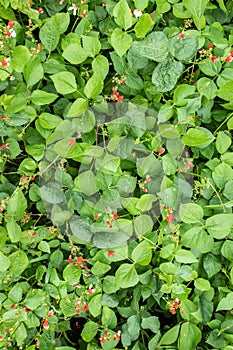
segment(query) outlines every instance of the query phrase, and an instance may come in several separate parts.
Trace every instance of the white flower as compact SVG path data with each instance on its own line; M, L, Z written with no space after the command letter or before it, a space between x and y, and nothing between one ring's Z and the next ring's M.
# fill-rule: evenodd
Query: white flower
M13 30L12 28L7 31L7 36L10 37L15 38L16 37L16 33L14 29Z
M134 16L137 18L139 18L143 13L140 11L136 9L133 11Z
M73 15L76 16L78 7L77 6L77 5L73 3L71 7L68 8L68 11L72 10L73 11Z

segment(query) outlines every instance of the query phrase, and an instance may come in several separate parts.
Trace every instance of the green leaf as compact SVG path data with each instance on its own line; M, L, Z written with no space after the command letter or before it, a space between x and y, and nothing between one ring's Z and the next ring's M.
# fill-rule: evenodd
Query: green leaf
M172 90L175 85L176 84L179 77L183 70L183 65L181 62L175 61L176 60L172 61L170 59L166 60L164 60L164 54L163 57L163 62L159 63L154 70L152 76L152 83L155 85L156 89L160 92L166 92Z
M67 46L62 55L66 60L72 64L76 65L81 63L85 61L87 59L88 55L85 49L79 44L72 44L68 46Z
M199 250L201 253L205 253L209 252L213 249L214 245L214 241L213 238L208 235L206 231L203 230L201 226L196 226L186 231L183 236L182 234L181 242L183 246Z
M171 154L165 154L162 158L162 165L164 173L164 174L169 176L170 175L175 174L177 171L177 166L175 161Z
M198 48L198 39L194 37L192 37L187 34L188 33L187 31L184 37L185 38L175 37L169 40L169 49L171 54L180 61L187 61L191 59L196 53Z
M39 37L41 41L43 47L50 52L54 50L57 46L59 42L60 36L60 34L56 25L56 21L54 18L50 18L41 28L39 33Z
M67 119L69 117L77 117L81 115L85 112L88 107L88 99L78 98L71 106L67 115Z
M179 334L180 326L178 323L177 325L168 330L162 337L159 344L162 345L169 345L175 343L177 339Z
M201 221L203 217L203 211L202 207L194 203L190 203L184 204L181 203L179 210L179 213L180 219L184 222L189 224L194 223L201 222Z
M196 288L201 291L206 291L210 290L211 286L209 281L203 278L198 278L194 280L194 284L195 288Z
M224 154L228 149L231 145L232 142L230 137L223 131L219 131L216 140L216 147L217 151L221 154Z
M134 224L134 229L137 236L138 237L147 233L151 232L153 228L153 222L150 216L145 214L141 214L135 219Z
M79 187L77 187L79 191L89 196L90 196L96 193L97 192L96 181L94 173L90 170L80 173L77 179L78 180L77 185Z
M113 10L113 15L116 23L122 28L126 30L132 26L132 15L130 9L126 0L121 0L119 1L118 1Z
M191 0L183 0L182 2L183 4L190 13L195 17L199 19L201 18L204 13L207 4L207 0L195 0L195 2Z
M101 321L103 326L106 327L113 329L116 328L117 324L117 318L114 311L109 307L105 306L103 306L102 315ZM106 296L106 294L103 295ZM116 306L116 304L113 305Z
M56 26L56 32L57 30L59 34L63 34L67 29L69 25L70 21L70 18L69 13L65 13L64 12L60 13L56 13L56 14L53 18L54 22Z
M142 329L150 329L153 333L157 333L159 331L160 327L160 322L158 317L154 316L148 316L150 317L143 318L142 321L141 325Z
M9 201L7 209L7 216L12 217L17 221L21 219L23 219L22 218L27 206L27 201L21 189L19 188L17 188L17 189L13 194Z
M38 245L38 249L42 251L43 252L50 253L50 247L49 243L45 241L41 241Z
M99 55L93 60L92 65L93 71L100 74L102 80L104 80L108 73L109 69L109 64L108 60L105 56L101 55Z
M31 58L30 52L26 46L18 45L20 46L16 46L13 50L13 56L11 62L12 68L18 72L22 73L26 64Z
M144 57L155 61L160 62L164 61L168 53L168 41L167 36L162 32L158 31L156 32L150 33L146 38L140 41L134 41L132 45L132 47L138 54L139 55Z
M141 16L140 17L137 23L134 28L136 35L137 38L141 38L145 37L145 35L149 32L153 25L154 24L152 19L150 15L147 13L146 13Z
M233 99L233 81L231 81L221 86L217 92L217 96L223 99L224 100L228 101L232 101Z
M217 307L217 310L215 311L226 310L232 310L233 306L233 292L229 293L228 293L226 297L221 299Z
M63 94L63 95L72 93L76 91L77 90L77 86L75 77L73 73L63 71L65 72L60 72L51 76L50 78L51 78L58 93Z
M132 253L132 258L134 261L136 263L143 266L147 266L151 262L152 256L152 249L150 245L149 245L147 241L144 240L138 244L134 249Z
M200 78L197 82L197 89L200 93L200 94L205 96L209 99L211 99L215 98L217 90L217 88L215 84L211 79L207 78Z
M11 263L10 267L9 268L13 275L20 276L25 269L27 268L28 264L29 263L28 258L25 252L21 250L19 250L9 255L9 259Z
M205 270L207 273L209 279L215 275L221 270L222 266L220 260L217 256L211 254L207 254L209 255L204 256L203 261L203 266ZM210 250L211 252L211 249Z
M201 341L202 335L201 331L200 330L197 326L190 322L186 322L181 325L180 333L178 341L178 346L179 350L195 349L197 344Z
M117 54L121 57L125 54L130 47L130 45L132 41L132 39L130 35L124 32L119 28L115 28L111 36L111 43L113 47Z
M40 289L30 289L27 293L26 297L24 301L24 306L31 310L35 310L39 307L45 302L46 298L46 292Z
M92 316L95 317L99 316L101 314L102 304L102 296L103 295L99 294L95 296L90 300L90 301L88 305L89 305L89 310Z
M53 115L49 113L42 113L39 117L38 119L40 123L41 126L45 129L51 130L52 129L56 128L62 121L62 120L59 116Z
M84 92L86 96L90 99L90 98L94 98L102 92L104 84L102 78L100 74L96 72L94 72L94 73L90 79L87 82L84 88Z
M221 248L221 250L222 256L223 256L228 259L228 260L233 261L233 241L227 240L223 243L223 244Z
M115 274L116 280L116 284L121 288L127 288L131 287L135 285L139 282L139 276L138 276L134 265L126 263L124 263L118 268Z
M233 170L231 166L223 162L224 163L221 163L217 166L215 168L212 173L212 176L215 183L219 189L223 189L226 184L229 180L233 179Z
M148 0L134 0L134 2L136 9L137 9L141 11L143 11L148 5Z
M82 339L86 342L90 342L96 335L98 331L98 324L92 321L87 321L89 322L86 322L82 331L81 334Z
M88 56L92 57L93 58L99 53L101 48L101 44L98 38L89 36L83 36L82 39L84 49Z
M187 264L196 262L198 261L195 256L191 251L183 249L178 249L175 255L175 258L177 262L178 262Z
M214 238L218 239L222 239L226 237L232 232L233 226L233 214L217 214L207 218L206 223L206 227L209 234Z
M221 62L218 61L214 63L210 58L207 58L200 61L198 65L200 70L205 74L209 76L214 76L218 74L221 70L222 67Z
M19 242L21 238L22 232L20 226L15 222L13 218L7 222L6 226L8 233L8 235L12 243Z
M174 94L173 96L175 105L180 106L185 106L189 102L189 98L195 93L196 87L185 84L182 84L175 88ZM166 106L170 108L172 107L168 106Z
M32 103L39 106L49 104L55 101L55 100L58 96L56 94L45 92L47 91L39 90L35 90L32 92L31 99Z
M91 269L92 274L96 276L101 276L108 272L111 268L108 264L103 263L100 261L96 261L92 268Z
M188 146L195 146L201 148L203 148L207 146L213 142L214 138L213 134L207 129L202 127L197 127L199 128L189 128L187 132L182 138L183 143Z
M24 67L23 72L23 74L28 86L32 86L37 83L43 78L44 74L44 72L42 64L41 64L39 56L37 56L35 57L30 59Z
M8 257L1 252L0 253L0 271L1 273L6 271L9 267L10 265L10 261Z

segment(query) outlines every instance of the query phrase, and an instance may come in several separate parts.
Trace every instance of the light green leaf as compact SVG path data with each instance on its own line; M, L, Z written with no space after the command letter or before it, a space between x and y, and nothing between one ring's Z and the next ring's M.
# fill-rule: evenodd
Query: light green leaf
M102 78L100 74L96 72L94 72L94 73L90 79L87 82L84 88L84 92L86 96L90 99L90 98L94 98L102 92L104 84Z
M223 162L224 163L221 163L213 169L212 176L214 181L218 188L223 189L226 184L229 180L233 179L233 170L231 166Z
M154 23L152 19L148 13L146 13L141 16L140 17L137 23L134 28L136 35L137 38L141 38L145 37L145 35L149 32L152 27Z
M1 252L0 253L0 271L1 273L6 271L9 267L10 265L10 261L8 257Z
M196 1L188 0L183 0L182 2L183 4L186 8L191 14L199 19L201 18L204 13L207 4L207 0L194 0Z
M180 61L187 61L191 59L196 53L198 48L198 39L194 37L192 37L187 34L185 34L184 38L175 37L169 40L169 49L171 54Z
M134 224L134 229L137 236L138 237L147 233L151 232L153 227L153 222L150 216L145 214L141 214L135 219Z
M117 24L121 27L126 30L132 26L132 15L130 9L126 0L121 0L119 1L118 1L113 10L113 15Z
M83 47L86 54L91 57L93 58L99 53L101 48L101 44L98 38L89 36L82 36Z
M99 294L95 296L90 300L90 301L88 305L89 305L89 310L92 316L95 317L99 316L101 314L102 304L102 296L103 295Z
M77 117L83 114L88 107L88 99L78 98L71 106L66 117L68 118L71 117Z
M205 96L209 99L211 99L215 98L216 94L217 88L215 84L211 79L202 77L204 78L200 78L197 82L197 89L200 93L200 94Z
M144 57L155 61L160 62L164 61L168 53L168 41L167 37L163 32L159 31L151 33L150 33L146 38L140 41L134 41L132 45L132 48L140 55Z
M223 131L219 131L216 140L216 148L217 150L220 154L224 154L228 149L230 147L232 142L230 136L229 136Z
M47 91L39 90L35 90L32 92L31 99L32 103L39 106L49 104L55 101L55 100L58 96L56 94L45 92Z
M233 260L233 241L229 240L226 240L223 244L221 248L221 254L226 258L232 262Z
M232 101L233 99L233 81L231 81L221 86L217 92L217 96L223 99L224 100L228 101Z
M130 47L130 45L132 41L132 39L130 35L124 32L119 28L115 28L111 36L111 43L113 47L117 54L121 57L125 54Z
M22 218L27 206L27 201L21 189L19 187L13 194L9 201L7 209L7 214L9 217L13 217L16 221L20 220Z
M13 274L17 276L20 276L25 269L27 268L29 261L27 255L24 251L20 250L17 250L17 251L9 255L9 259L11 263L9 269L12 273Z
M66 282L71 285L75 283L78 283L80 279L81 275L81 270L78 266L74 266L69 264L70 265L67 265L63 271L63 277Z
M50 18L41 28L39 33L39 37L41 41L43 48L44 48L50 52L54 50L57 46L59 42L60 36L60 34L56 25L56 20L55 22L54 18Z
M137 10L143 11L148 5L148 0L134 0L134 3Z
M8 235L12 243L17 242L19 242L21 238L22 232L20 226L15 222L13 218L7 222L6 226L8 233Z
M32 58L26 62L28 63L24 66L23 73L23 74L28 86L32 86L38 82L43 78L44 74L44 72L42 64L41 64L39 56Z
M90 342L96 335L98 331L98 324L92 321L87 321L89 322L86 322L82 331L81 334L82 339L86 342Z
M172 61L169 59L164 61L164 55L163 57L163 62L159 63L154 70L152 76L152 82L155 86L158 91L161 92L166 92L172 90L176 83L183 70L183 66L181 62L176 61Z
M12 68L18 72L22 73L27 62L30 60L31 56L29 51L27 47L26 46L18 45L20 46L16 46L13 50L13 56L11 62Z
M151 247L148 243L148 242L144 240L138 244L135 248L132 253L132 259L135 261L133 262L140 264L138 265L147 266L151 262L152 256L152 251Z
M39 307L45 302L46 296L46 292L40 289L39 289L34 288L29 290L24 301L24 306L31 310L35 310Z
M180 249L176 252L175 257L176 261L178 262L187 264L196 262L198 261L195 256L191 251L183 249Z
M186 223L191 224L189 223L194 223L201 222L201 221L203 217L203 211L202 207L194 203L188 203L186 204L181 204L179 210L179 215L181 220Z
M88 55L85 49L79 44L72 44L68 46L67 46L62 55L66 60L72 64L74 64L76 65L81 63L85 61L88 56Z
M214 137L212 133L207 129L202 127L198 127L200 128L189 128L187 132L182 138L183 143L188 146L195 146L201 148L205 147L212 143L214 139Z
M39 117L38 119L40 123L41 126L45 129L46 129L50 130L55 128L60 125L61 122L63 121L59 116L50 114L51 113L42 113Z
M186 322L181 325L180 333L178 341L178 349L180 350L195 349L197 344L199 343L202 337L202 334L200 330L197 326L190 322Z
M56 26L56 32L57 30L59 34L63 34L67 29L69 25L70 21L70 18L69 13L62 12L60 13L56 13L56 14L53 18L54 22Z
M191 86L187 84L182 84L175 88L173 98L174 96L174 101L175 105L180 106L186 106L189 101L190 96L194 94L196 89L196 87L195 86ZM168 106L169 107L171 108L172 107Z
M139 277L137 273L134 265L126 263L124 263L118 268L115 274L116 280L116 284L121 288L127 288L131 287L135 285L139 282Z
M201 291L206 291L210 290L211 286L209 281L203 278L198 278L194 280L194 284L195 288L196 288Z
M226 297L221 299L217 307L217 310L215 311L226 310L232 310L233 308L233 292L229 293L228 293Z
M63 71L65 72L60 72L51 76L50 78L51 78L58 93L63 94L63 95L72 93L76 91L77 90L77 86L75 77L73 73Z
M162 337L159 344L163 345L167 345L172 344L177 340L179 334L180 326L178 323L177 325L168 330Z
M93 60L92 65L93 71L100 74L101 75L101 79L104 80L108 73L109 69L109 65L108 60L105 56L101 55L99 55Z
M210 235L214 238L218 239L222 239L226 237L232 232L233 226L233 214L229 214L225 213L227 214L217 214L207 218L206 223L207 230Z

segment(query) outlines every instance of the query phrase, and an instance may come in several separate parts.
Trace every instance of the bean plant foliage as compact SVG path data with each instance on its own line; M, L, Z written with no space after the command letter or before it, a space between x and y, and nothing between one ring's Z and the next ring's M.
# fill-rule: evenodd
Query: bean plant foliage
M233 350L233 172L232 141L233 119L233 4L231 0L122 0L118 1L78 0L0 0L0 282L0 349L97 350L216 349Z

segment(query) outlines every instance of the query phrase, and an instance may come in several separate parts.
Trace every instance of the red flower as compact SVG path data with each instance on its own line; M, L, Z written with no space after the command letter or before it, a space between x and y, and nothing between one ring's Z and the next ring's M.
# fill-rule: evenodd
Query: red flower
M120 340L120 336L121 332L119 331L115 334L114 339L115 340Z
M0 145L0 149L5 149L9 148L10 143L5 143L7 144L3 144L1 147Z
M29 311L29 309L24 306L23 309L27 314Z
M75 142L75 139L71 139L69 141L68 139L68 144L71 148L74 144Z
M147 193L148 191L148 189L144 187L143 190L144 193Z
M0 333L0 341L4 340L3 339L3 337Z
M86 11L87 10L83 10L82 13L82 17L86 18L85 17L87 16Z
M209 44L208 48L211 49L214 47L214 44L210 43L212 44Z
M214 63L218 62L217 61L217 57L215 56L211 56L211 61Z
M148 175L146 175L145 183L146 182L150 182L151 181L151 177Z
M229 56L225 58L225 62L232 62L233 60L233 58L230 54Z
M16 304L12 304L10 307L11 309L15 308Z
M166 215L166 219L168 223L172 223L175 217L172 213L168 213L170 214Z
M42 326L43 324L43 328L46 330L50 329L49 328L49 324L47 320L44 320Z
M173 307L176 309L180 308L179 307L179 300L180 299L176 298L173 303Z
M100 214L96 214L93 218L95 220L96 220L103 214L98 213Z
M54 310L52 308L47 314L47 315L49 318L53 316L54 312Z
M176 315L176 311L175 308L171 308L170 307L169 312L174 315L175 313Z
M40 7L38 10L38 13L41 14L43 13L43 8Z
M16 23L12 20L9 20L8 23L8 27L13 28L15 24Z
M2 67L3 66L7 66L8 64L8 63L7 59L3 58L1 62Z
M109 251L107 253L108 257L114 257L115 256L115 252Z
M179 38L184 38L185 36L184 32L183 34L182 32L179 36Z
M104 344L105 339L103 335L100 339L100 343L103 344Z
M29 2L29 6L32 7L33 6L33 2Z
M159 147L157 151L159 155L161 155L165 152L165 148L161 147L160 148Z
M68 260L69 264L72 264L73 260L71 256L69 256Z
M0 115L0 119L6 119L7 117L3 115L1 117Z
M89 307L87 303L85 303L83 307L80 309L83 311L89 310Z

